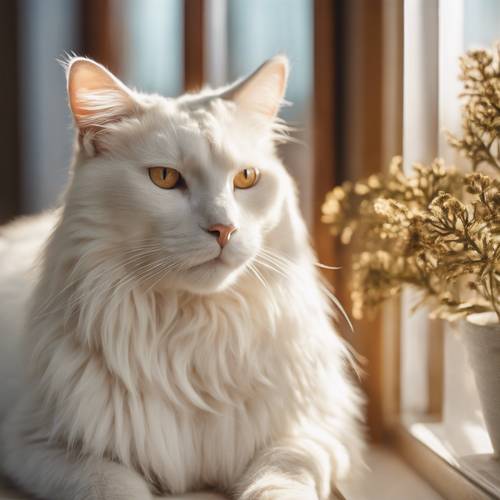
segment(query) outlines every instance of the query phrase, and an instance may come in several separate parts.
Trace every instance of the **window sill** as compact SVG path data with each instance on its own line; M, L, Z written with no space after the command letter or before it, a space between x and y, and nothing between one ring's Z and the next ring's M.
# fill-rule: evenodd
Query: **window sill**
M443 498L392 450L386 447L378 446L371 446L367 452L366 461L370 470L359 480L349 484L339 486L346 499L353 500L429 500L439 500Z
M467 441L465 429L462 429L462 442L458 441L453 429L440 422L420 422L407 418L403 420L408 431L417 439L438 455L447 463L473 482L478 485L496 498L500 499L500 462L492 459L492 451L490 442L487 432L482 428L473 429L473 438ZM471 446L470 442L475 444L475 449Z
M404 417L404 424L397 427L391 434L391 441L408 463L444 497L456 500L485 499L500 499L500 463L492 462L490 454L482 454L454 456L446 440L444 427L440 423L416 421Z

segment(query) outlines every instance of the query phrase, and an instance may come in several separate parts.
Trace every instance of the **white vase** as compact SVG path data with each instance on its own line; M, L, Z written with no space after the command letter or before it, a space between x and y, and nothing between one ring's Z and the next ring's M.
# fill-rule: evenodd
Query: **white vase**
M461 322L461 330L470 365L473 371L486 425L495 453L496 458L500 458L500 324L495 314L491 313L472 314Z

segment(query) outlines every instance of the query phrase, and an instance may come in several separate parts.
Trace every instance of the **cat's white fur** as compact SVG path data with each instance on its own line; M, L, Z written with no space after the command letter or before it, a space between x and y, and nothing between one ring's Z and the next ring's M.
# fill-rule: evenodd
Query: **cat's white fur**
M0 231L0 372L1 464L5 473L24 489L46 500L149 500L154 495L182 494L212 487L238 499L327 499L336 480L349 475L361 461L360 398L348 374L348 351L333 329L329 302L314 265L315 259L298 206L294 184L274 152L280 128L275 119L284 91L288 68L286 59L279 57L269 61L248 79L228 88L170 99L130 91L101 66L85 59L73 59L68 70L70 103L79 132L69 185L60 210L10 225ZM188 187L162 191L149 180L146 166L169 165L180 171ZM250 166L260 168L261 180L251 189L233 190L232 179L237 171ZM234 224L238 229L222 252L215 238L204 229L215 223Z

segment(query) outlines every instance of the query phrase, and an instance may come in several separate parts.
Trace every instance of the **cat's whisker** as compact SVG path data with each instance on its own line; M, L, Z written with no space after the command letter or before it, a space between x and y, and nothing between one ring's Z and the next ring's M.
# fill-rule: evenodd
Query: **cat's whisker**
M139 283L145 280L149 275L154 274L160 268L166 266L170 266L176 262L171 259L169 260L162 258L153 262L152 262L141 268L141 267L131 274L126 276L123 282L118 283L117 287L122 288L133 282L137 282Z
M259 254L261 256L280 264L285 267L296 268L300 267L295 263L288 259L274 252L272 252L266 249L267 248L262 248Z
M249 263L247 267L248 270L255 275L258 280L262 285L264 289L267 293L267 297L274 311L278 311L279 307L276 301L275 295L273 294L270 286L262 275L252 263Z
M269 288L266 282L262 276L257 270L253 264L249 263L248 265L248 269L253 273L260 282L265 289L268 290Z
M269 256L265 254L260 254L254 259L262 265L268 268L273 270L280 275L285 278L289 278L291 274L295 271L287 264L286 265L281 262L276 260Z
M108 286L102 286L96 296L95 302L100 303L100 298L105 296L110 290L117 292L131 284L138 283L144 278L151 275L152 277L156 276L155 272L159 266L162 266L168 270L175 263L168 265L163 262L157 262L147 265L148 269L143 271L141 275L126 275L120 278L116 281L112 280L105 284ZM83 290L78 296L72 298L69 304L65 317L65 323L67 324L73 313L75 308L86 295L87 291Z
M296 264L290 261L285 257L274 252L270 251L265 248L264 247L263 252L263 253L275 258L281 261L287 262L289 264L296 266ZM315 266L323 269L332 270L339 270L343 267L339 266L333 266L322 263L318 261L314 263Z
M279 275L284 278L287 278L288 276L285 272L274 264L267 261L261 258L256 257L255 260L256 263L261 265L267 269L269 269L273 271Z
M115 272L125 266L130 266L141 265L142 261L146 258L150 258L155 255L156 252L144 252L144 251L136 255L132 256L124 260L121 260L114 265L109 268L106 268L97 279L101 278L105 274L111 277ZM68 286L74 285L83 278L80 275L76 279L71 282ZM101 286L104 286L105 281Z
M339 300L335 295L332 290L329 289L329 285L323 279L322 287L321 287L325 296L330 300L341 314L341 315L345 320L351 330L354 331L354 327L348 315L343 306ZM285 257L267 249L268 248L263 248L260 255L262 258L266 258L272 261L277 262L275 261L283 262L284 264L298 268L298 266L291 261ZM329 265L325 267L330 268ZM319 265L316 262L315 265Z
M288 265L294 267L301 267L298 264L292 261L288 258L283 255L276 252L266 247L261 248L261 253L279 261L286 265Z
M256 256L261 259L265 259L266 261L274 264L279 268L283 270L291 270L296 267L299 267L293 263L282 260L275 257L275 256L265 252L261 252Z
M332 266L328 265L318 262L317 261L314 265L317 267L328 270L338 270L342 269L342 266Z
M146 254L144 253L126 261L123 261L119 263L110 270L104 271L99 277L99 281L102 281L100 287L93 292L99 297L105 295L108 290L113 289L121 289L138 278L138 271L145 272L159 264L157 261L151 262L142 267L142 262L145 257L152 258L157 252L150 252ZM107 274L111 277L113 273L125 265L127 265L135 267L134 272L119 278L118 281L111 279L105 280L101 280L103 274ZM70 313L88 291L83 290L79 295L72 297L68 304Z
M34 317L40 319L45 316L45 313L50 314L50 310L47 311L51 304L73 286L81 280L81 276L77 272L78 266L84 259L88 257L88 254L82 254L76 263L73 270L68 277L68 283L54 295L49 297L46 302L39 307L37 312ZM111 273L118 269L125 264L129 264L135 260L142 259L149 254L143 250L146 248L139 247L127 250L124 251L124 255L128 255L132 252L132 256L124 260L126 261L120 261L106 271Z
M343 306L337 297L324 285L323 284L322 289L325 295L330 299L340 312L343 318L344 318L352 332L354 332L354 327L348 315Z
M170 264L165 266L161 269L153 276L147 279L153 279L157 276L159 275L159 278L144 292L147 294L157 286L157 284L164 280L170 271L175 268L178 267L178 262L174 262Z
M35 319L39 320L45 317L50 314L52 314L61 310L68 306L71 308L73 306L72 301L74 299L70 298L68 304L63 306L58 309L51 309L51 305L56 302L56 299L66 292L72 287L77 285L83 278L79 275L74 277L74 279L70 280L67 285L62 288L59 292L54 295L41 306L34 315ZM107 269L107 273L111 274L113 270L118 269L122 264L120 263L108 270ZM142 255L136 258L142 258ZM74 295L70 294L71 297Z

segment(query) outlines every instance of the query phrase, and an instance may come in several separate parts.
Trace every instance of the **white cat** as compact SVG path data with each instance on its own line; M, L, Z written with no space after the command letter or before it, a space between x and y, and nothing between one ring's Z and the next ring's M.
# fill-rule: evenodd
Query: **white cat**
M278 55L246 79L223 89L171 99L133 92L99 64L84 58L71 59L67 69L69 102L79 134L69 184L60 210L5 227L0 232L1 404L1 466L5 474L26 491L46 500L143 500L187 493L214 490L236 499L327 499L335 482L359 467L362 444L359 394L348 376L349 351L331 327L329 299L321 284L303 220L299 213L294 184L275 154L275 141L282 139L286 129L276 117L284 95L288 73L287 59Z

